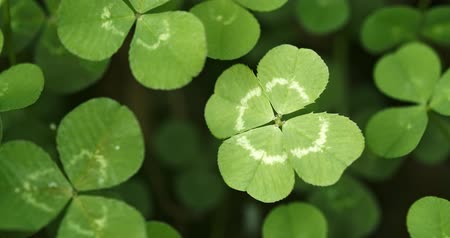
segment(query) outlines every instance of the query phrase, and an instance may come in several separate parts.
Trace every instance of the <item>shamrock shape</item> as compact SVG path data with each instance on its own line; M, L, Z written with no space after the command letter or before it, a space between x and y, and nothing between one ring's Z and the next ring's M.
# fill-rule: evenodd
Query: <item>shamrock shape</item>
M58 215L68 202L72 200L63 219L58 232L58 237L100 237L125 237L146 237L145 221L138 211L123 202L99 196L79 194L85 192L116 186L131 177L140 167L144 158L144 145L141 131L137 120L129 109L110 99L100 98L91 100L81 105L68 114L62 121L57 133L57 143L60 159L70 183L66 179L59 168L46 152L31 142L21 141L14 141L3 144L0 148L0 190L2 194L0 198L0 209L2 213L0 220L0 230L35 232L47 224Z
M132 73L140 83L147 87L155 89L173 89L181 87L190 82L194 76L198 75L203 67L206 57L206 39L203 25L193 14L181 11L168 12L149 14L148 11L169 1L167 0L150 1L130 0L131 4L137 12L136 14L123 0L62 0L59 10L59 15L57 32L62 44L72 53L86 59L97 61L109 58L121 47L132 26L136 22L136 29L130 46L129 59Z
M371 150L378 155L387 158L395 158L403 156L409 153L417 147L428 125L428 112L433 111L444 116L450 116L450 70L447 70L441 77L441 64L438 56L431 48L424 44L420 43L409 43L399 49L395 52L384 56L377 62L374 75L376 85L383 93L392 98L416 104L412 106L405 106L385 109L375 114L369 121L366 129L366 133L368 145ZM430 112L430 117L433 118L437 116Z
M260 36L260 27L258 21L246 8L256 11L271 11L279 8L287 2L287 0L236 0L232 1L228 0L209 0L195 5L190 11L198 17L203 23L205 27L206 36L208 44L208 57L215 59L229 60L238 58L248 53L256 44Z
M291 45L281 45L270 50L259 62L257 78L247 66L237 64L224 71L216 82L215 91L206 104L205 113L206 122L213 135L219 138L231 137L222 143L219 149L218 156L219 169L226 183L232 188L246 192L258 200L265 202L273 202L283 199L292 191L294 183L294 169L305 182L315 185L326 186L336 183L345 169L360 156L364 147L364 139L360 130L355 123L342 115L323 113L311 113L295 117L286 121L282 121L282 116L299 110L314 102L325 88L328 81L328 69L320 56L310 49L299 49ZM265 125L273 120L276 125Z

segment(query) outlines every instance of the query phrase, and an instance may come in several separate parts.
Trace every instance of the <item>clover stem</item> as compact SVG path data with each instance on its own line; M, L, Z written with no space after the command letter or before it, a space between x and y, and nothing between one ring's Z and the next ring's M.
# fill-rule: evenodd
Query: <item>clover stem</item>
M16 57L13 48L11 21L10 4L9 0L4 0L3 5L3 17L4 27L3 27L5 39L5 46L8 57L9 62L11 66L16 64Z
M337 88L336 92L338 92L335 105L333 109L341 113L345 114L349 114L349 100L348 96L349 86L348 74L349 56L349 43L346 32L343 32L337 35L336 35L333 41L333 63L330 68L332 80L330 80L329 87Z
M282 116L281 114L277 114L274 120L276 126L280 128L282 128L282 127L284 123L284 121L282 121Z
M418 0L418 2L417 6L420 10L425 11L431 3L431 0Z

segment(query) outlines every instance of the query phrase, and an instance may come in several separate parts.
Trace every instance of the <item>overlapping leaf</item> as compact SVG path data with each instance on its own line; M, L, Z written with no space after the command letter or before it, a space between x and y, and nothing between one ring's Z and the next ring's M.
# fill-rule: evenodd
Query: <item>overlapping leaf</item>
M413 238L426 238L431 237L442 238L446 238L450 236L450 202L446 199L435 197L429 196L420 199L413 204L410 208L408 212L407 219L407 226L409 234Z
M205 31L200 21L192 14L185 12L145 13L148 11L166 2L166 0L150 1L133 0L131 3L137 11L144 14L135 14L125 2L105 0L94 1L86 0L62 0L59 13L58 34L63 45L72 53L85 59L98 61L107 59L117 52L122 45L130 29L137 19L136 29L130 49L130 64L133 74L140 83L149 88L168 90L182 87L191 81L193 77L197 76L203 67L206 56L206 42Z

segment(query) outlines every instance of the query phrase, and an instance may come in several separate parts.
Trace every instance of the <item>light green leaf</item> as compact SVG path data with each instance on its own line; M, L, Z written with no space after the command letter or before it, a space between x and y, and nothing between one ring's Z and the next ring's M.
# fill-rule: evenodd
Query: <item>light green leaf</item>
M35 0L12 0L10 6L11 27L12 39L11 39L14 52L18 52L22 50L26 47L33 41L40 29L45 19L45 14L41 8ZM1 24L5 24L3 21Z
M279 8L284 5L287 1L288 0L234 0L238 3L246 8L256 11L272 11Z
M0 197L0 209L3 213L0 217L0 230L32 231L36 231L49 223L61 211L72 195L72 188L56 165L47 153L33 143L24 141L13 141L2 145L0 148L0 189L2 195Z
M440 6L434 7L429 10L425 12L424 17L422 28L422 35L431 40L441 45L446 46L450 46L450 6Z
M109 64L109 60L98 61L98 62L84 60L68 52L61 43L57 35L56 25L50 23L45 29L36 47L35 56L35 61L42 69L45 76L46 83L45 87L54 92L61 93L73 93L86 88L93 84L102 77Z
M269 102L258 83L258 81L252 71L246 66L239 64L231 67L223 72L217 80L215 87L214 93L207 102L205 110L205 117L208 127L214 136L218 138L226 138L240 132L242 132L267 123L274 119L274 114Z
M403 6L396 6L394 7L386 7L379 10L370 15L366 20L363 25L361 33L361 38L363 46L372 53L380 53L403 43L417 39L417 34L422 18L421 13L415 8Z
M437 83L434 90L430 104L430 106L432 109L440 114L447 116L450 116L450 69L448 69Z
M181 238L181 235L173 228L169 225L168 224L156 221L151 221L147 222L147 232L148 238Z
M407 215L407 226L409 234L413 238L446 238L450 237L450 203L448 200L436 197L429 196L420 199L415 202L410 208Z
M366 136L368 145L373 152L378 155L387 158L396 158L406 155L416 148L423 135L428 123L428 117L425 108L418 106L389 108L379 112L372 117L368 123L366 129Z
M144 13L165 3L169 1L170 0L129 0L132 5L136 11L140 13Z
M270 212L265 219L263 226L263 238L280 238L284 237L295 238L323 238L327 237L327 222L321 211L315 207L306 203L296 202L285 205L279 205Z
M181 9L185 1L186 0L169 0L169 1L155 8L150 10L151 11L146 14L154 13L158 13L172 11L176 10Z
M314 185L323 186L331 185L337 182L346 168L360 156L364 148L364 138L360 130L356 124L346 117L335 114L319 113L311 113L294 118L286 121L283 127L283 140L285 148L289 155L290 164L292 165L299 176L306 182Z
M205 212L219 205L225 194L224 184L221 178L216 174L204 169L191 169L179 175L175 178L175 192L180 202L186 207L195 212Z
M97 237L120 238L128 237L139 238L147 238L146 232L145 221L138 211L125 203L117 200L93 196L86 196L82 195L74 198L68 209L67 213L63 219L58 232L58 238L80 238Z
M77 190L82 191L92 190L111 187L123 182L135 174L142 164L144 157L144 146L143 137L138 122L132 112L126 107L121 105L113 100L105 98L97 98L86 102L80 105L67 115L61 122L57 132L57 144L63 166L70 180Z
M122 1L117 0L113 1L109 0L62 0L59 8L58 31L58 36L65 47L72 53L85 59L98 61L106 59L112 56L121 46L135 20L134 12Z
M172 121L167 121L155 132L154 141L155 151L157 154L159 159L166 165L172 167L170 168L179 169L191 165L197 160L202 151L200 137L195 127L186 121L170 120ZM174 148L178 148L175 151Z
M419 43L411 43L402 47L394 53L386 55L377 62L374 75L376 85L382 92L391 97L396 99L424 104L429 100L434 90L436 84L441 74L441 66L439 57L432 49L426 45Z
M328 82L328 68L319 55L312 50L303 48L299 49L291 45L281 45L270 50L261 60L258 65L258 78L263 88L276 112L280 114L287 114L301 109L315 101L324 90Z
M26 63L16 65L8 69L0 74L0 112L18 109L26 107L36 102L42 92L44 85L44 78L41 69L35 65Z
M350 6L348 0L303 0L298 0L298 5L297 3L296 10L297 16L304 27L308 31L317 34L326 34L337 30L342 27L348 22L350 14Z
M283 151L283 136L281 130L273 125L263 127L258 128L235 136L225 141L219 148L218 157L219 168L223 178L229 187L241 191L246 191L249 195L262 202L275 202L287 197L292 190L294 185L294 172L287 160L289 155Z
M324 214L328 222L328 238L354 238L369 237L370 233L373 232L378 225L381 216L379 207L374 194L363 184L350 177L344 176L339 182L332 186L318 189L309 196L308 201L313 205L320 209Z
M238 58L248 53L256 44L260 35L260 30L259 23L253 15L243 8L229 0L209 0L201 3L193 7L190 11L194 14L202 21L205 27L206 37L208 44L208 57L215 59L229 60Z
M145 86L154 89L174 89L182 87L192 81L192 78L198 75L202 69L206 58L206 40L203 26L200 21L190 13L177 11L163 13L143 15L138 18L135 35L134 35L129 54L131 70L138 81Z
M424 134L422 139L417 147L413 152L414 158L426 164L430 164L432 165L440 163L448 159L450 154L450 141L446 134L446 130L450 131L450 117L440 117L434 114L430 114L430 122Z

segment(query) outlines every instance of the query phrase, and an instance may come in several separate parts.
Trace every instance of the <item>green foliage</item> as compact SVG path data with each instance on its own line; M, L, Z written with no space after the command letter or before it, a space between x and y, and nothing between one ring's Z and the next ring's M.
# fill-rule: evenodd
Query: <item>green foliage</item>
M287 1L288 0L235 0L236 2L245 7L251 10L258 11L272 11L279 8L284 5Z
M309 197L308 201L322 211L328 222L328 237L333 238L338 238L343 237L350 238L367 237L378 225L380 218L380 213L377 201L371 191L358 181L349 177L343 177L339 182L332 186L315 190Z
M296 9L298 18L307 31L317 34L326 34L337 30L343 26L347 23L350 17L350 5L348 0L323 0L319 1L303 0L299 0Z
M358 127L346 117L333 114L317 113L303 115L282 122L282 115L296 111L314 102L324 90L328 80L328 69L321 59L314 51L307 49L299 49L290 45L281 45L268 52L259 63L257 77L244 65L235 65L223 72L216 83L215 92L208 101L205 110L206 122L213 135L219 138L228 138L219 148L218 160L220 172L228 186L240 191L245 191L254 198L264 202L273 202L283 199L292 191L294 183L294 169L301 178L310 184L324 186L334 184L349 165L360 156L364 147L364 140ZM275 124L263 126L273 120ZM275 116L273 110L279 114Z
M445 131L450 129L450 120L448 117L444 117L436 115L430 115L432 121L438 123L430 123L425 132L421 141L413 153L414 158L426 164L437 164L447 160L450 153L450 145L448 137L446 137Z
M206 51L206 45L204 33L204 28L200 21L193 15L189 13L180 11L178 12L171 12L143 15L138 18L136 29L130 48L129 55L131 69L134 75L140 83L147 87L157 89L173 89L181 87L190 82L194 76L198 75L203 67L205 61ZM152 64L152 68L147 66Z
M130 0L130 2L136 11L140 13L144 13L152 9L164 4L170 0L154 0L150 1L136 0Z
M425 45L420 43L410 43L402 47L392 54L387 54L379 60L375 68L375 81L378 88L387 95L393 98L409 102L418 103L421 105L405 107L391 108L376 113L371 119L368 124L366 133L368 144L372 151L380 156L388 158L394 158L403 156L408 154L416 148L420 141L425 131L428 124L428 110L432 110L446 116L450 106L449 92L447 86L450 73L446 73L440 79L441 69L441 64L438 56L432 49Z
M0 74L0 112L8 111L26 107L34 103L39 98L44 86L44 78L41 69L35 65L26 63L13 66Z
M22 51L23 49L33 42L45 20L45 16L43 11L37 2L33 0L10 0L10 14L11 20L10 24L12 33L13 51L16 52ZM0 23L4 26L4 21ZM0 19L4 19L3 15Z
M260 27L256 18L249 12L232 1L228 0L209 0L194 6L190 11L201 20L205 27L206 37L208 44L208 57L215 59L229 60L238 58L248 53L256 44L260 35Z
M48 22L46 27L44 29L36 47L34 59L37 65L39 65L44 73L46 82L45 87L53 92L62 93L72 93L80 91L93 84L100 79L108 67L109 63L109 60L97 61L89 61L78 58L66 50L61 43L57 35L55 23Z
M315 207L306 203L297 202L278 206L269 213L266 218L263 225L263 238L279 238L283 237L298 238L323 238L327 237L327 222L321 211Z
M121 105L113 100L105 98L100 98L91 100L80 105L71 112L62 120L57 133L57 143L62 162L69 178L76 189L80 191L85 191L111 187L117 185L126 180L140 168L144 158L144 146L143 137L138 122L131 111L126 107ZM91 121L87 125L86 121Z
M127 237L146 238L145 221L137 210L120 201L94 196L85 196L81 195L73 198L65 216L62 221L58 233L58 238L69 238L98 237L102 236L107 237Z
M72 53L88 60L103 60L111 57L121 47L133 24L137 21L136 29L130 49L130 63L133 74L144 86L157 89L173 89L181 87L190 82L202 69L206 56L206 41L203 27L198 19L190 13L182 12L171 12L155 14L135 14L125 2L105 0L94 1L86 0L62 0L59 11L60 16L58 20L58 35L64 46ZM140 1L131 1L138 11L145 12L163 3L163 1L144 3ZM149 61L154 67L148 67ZM72 9L79 9L77 12Z
M379 53L394 47L402 43L416 39L416 32L419 27L421 19L421 16L419 11L413 8L404 6L397 6L383 8L368 16L362 28L361 35L362 44L371 52L375 53Z
M423 36L426 39L435 43L446 47L450 46L450 32L449 28L450 20L450 6L437 6L423 12L411 7L405 6L384 7L368 16L363 26L361 34L361 39L362 43L366 49L373 53L380 53L395 47L401 44L418 39Z
M410 208L408 212L407 219L407 226L409 234L413 238L429 238L427 237L445 238L450 236L450 203L448 200L436 197L428 196L429 197L424 197L416 201Z
M159 237L168 238L181 238L181 235L173 228L169 225L168 224L156 221L151 221L147 223L147 233L149 238L155 238Z
M22 141L13 141L2 145L0 148L0 189L3 193L0 197L0 209L2 212L0 219L0 230L8 230L35 231L49 223L63 208L69 200L72 195L72 188L59 169L47 153L33 143Z
M132 237L146 237L146 231L143 217L133 208L120 201L87 195L78 196L78 192L99 189L114 186L124 181L133 175L142 163L144 151L141 131L133 114L125 107L110 99L101 98L91 100L79 106L64 118L58 130L57 142L62 164L70 182L66 180L57 166L44 151L32 143L19 141L6 143L0 147L0 176L1 180L0 187L4 193L0 199L0 208L6 212L2 215L0 229L15 231L37 231L55 218L70 198L73 198L69 208L58 231L58 237L89 237L105 234L109 237L123 237L131 234ZM85 124L87 120L91 120L92 124Z

